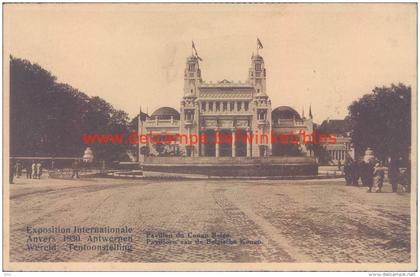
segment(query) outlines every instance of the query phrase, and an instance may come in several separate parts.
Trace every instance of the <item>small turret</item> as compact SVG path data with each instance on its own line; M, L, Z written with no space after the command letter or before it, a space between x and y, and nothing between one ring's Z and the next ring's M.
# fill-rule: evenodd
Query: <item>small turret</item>
M264 59L258 54L256 55L252 55L251 60L251 66L249 69L248 82L252 84L255 88L256 92L257 95L266 96L266 70L264 64Z
M201 75L201 71L199 67L199 57L195 55L191 55L193 56L188 57L186 63L186 67L184 73L184 96L190 96L194 97L197 96L197 88L198 86L202 81Z

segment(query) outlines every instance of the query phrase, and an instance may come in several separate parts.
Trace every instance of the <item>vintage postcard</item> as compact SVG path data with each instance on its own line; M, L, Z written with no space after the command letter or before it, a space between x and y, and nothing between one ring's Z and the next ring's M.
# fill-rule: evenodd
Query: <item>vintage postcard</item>
M417 271L417 3L317 3L225 4L183 3L171 4L135 3L126 4L106 3L4 3L3 8L3 258L3 271Z

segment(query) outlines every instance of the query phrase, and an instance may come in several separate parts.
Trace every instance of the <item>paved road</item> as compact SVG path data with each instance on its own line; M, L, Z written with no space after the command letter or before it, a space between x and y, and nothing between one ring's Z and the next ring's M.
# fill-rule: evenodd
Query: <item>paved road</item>
M410 262L410 219L409 194L399 193L389 193L389 188L383 193L366 193L365 188L343 186L345 182L338 180L287 181L242 181L238 180L198 181L166 181L101 179L86 179L82 181L45 179L41 180L17 179L11 190L11 261L75 261L172 262ZM63 242L63 234L43 234L43 238L53 236L58 250L46 251L28 250L28 226L39 227L108 226L112 227L127 226L133 229L130 243L133 251L101 251L95 250L67 251L69 242ZM80 244L94 245L87 241L90 234L82 233ZM177 233L184 235L184 239L175 237ZM161 240L150 235L163 236ZM212 239L212 233L216 233L218 237ZM207 245L207 238L214 242ZM200 238L200 245L194 241ZM42 242L44 246L52 243ZM160 241L165 243L155 245Z

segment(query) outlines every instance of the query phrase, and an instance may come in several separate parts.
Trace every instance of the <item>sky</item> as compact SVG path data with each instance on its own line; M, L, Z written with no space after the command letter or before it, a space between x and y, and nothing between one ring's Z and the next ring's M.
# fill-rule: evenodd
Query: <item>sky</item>
M183 75L186 59L191 53L192 39L203 61L200 65L203 80L216 82L221 80L246 81L251 56L256 50L256 38L260 39L264 47L260 52L264 59L267 72L267 93L271 100L273 108L284 105L293 107L300 113L311 105L314 121L319 123L326 119L340 119L346 117L348 105L377 86L385 86L401 82L412 87L416 93L417 70L416 4L261 4L255 5L185 4L4 4L4 58L6 67L9 54L37 63L57 77L57 81L67 83L90 96L99 96L109 102L116 108L124 110L131 116L135 116L140 108L151 113L159 107L168 106L179 109L183 91Z

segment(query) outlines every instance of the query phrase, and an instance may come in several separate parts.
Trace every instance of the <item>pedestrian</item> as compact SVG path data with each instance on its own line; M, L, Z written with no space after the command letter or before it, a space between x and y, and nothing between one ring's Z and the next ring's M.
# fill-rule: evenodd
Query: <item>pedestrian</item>
M376 189L375 192L381 192L382 190L384 178L384 171L381 163L377 162L375 165L373 174L374 176L374 181Z
M369 172L369 166L367 162L363 161L361 161L360 164L360 173L361 181L363 186L369 186L368 174Z
M372 192L373 182L373 178L374 168L373 163L374 162L370 161L366 163L365 164L365 168L364 172L365 178L365 182L368 187L368 192Z
M9 169L9 183L12 184L13 184L14 172L14 163L13 159L11 159Z
M361 172L362 168L360 162L361 161L354 161L351 166L352 176L352 185L357 186L359 185L359 181L358 181L361 175Z
M410 167L411 165L412 164L408 163L407 167L401 175L400 182L403 188L403 191L406 192L410 192L411 190L411 171Z
M32 177L32 166L31 162L27 162L25 163L26 171L26 177L27 179L31 179Z
M351 185L352 183L352 163L353 163L350 159L346 159L346 160L344 164L343 170L346 183L346 185Z
M75 176L77 180L78 177L79 179L79 162L80 161L76 160L73 162L72 169L72 178L71 176L72 180Z
M35 179L37 178L37 171L36 162L34 161L32 161L32 167L31 165L32 169L32 178Z
M19 161L17 161L15 167L15 171L17 179L18 177L19 179L22 174L22 163Z
M37 165L36 163L37 177L39 179L40 179L42 174L42 165L41 161L38 161Z
M398 188L399 174L400 176L399 170L398 159L395 158L391 158L391 161L388 170L388 177L389 181L391 184L392 190L393 192L397 192Z

